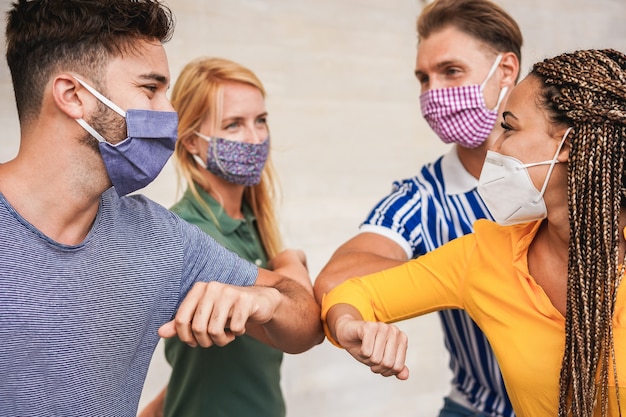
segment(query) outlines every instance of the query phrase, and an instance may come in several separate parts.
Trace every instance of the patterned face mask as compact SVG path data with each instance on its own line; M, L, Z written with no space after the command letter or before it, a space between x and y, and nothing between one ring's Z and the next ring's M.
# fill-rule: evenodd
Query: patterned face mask
M498 109L509 87L504 87L501 91L495 108L490 110L486 106L483 94L484 87L497 68L502 58L500 53L482 84L428 90L420 96L421 111L428 124L444 143L456 143L467 148L474 148L480 146L490 134L498 117Z
M232 183L247 186L253 186L260 182L262 172L269 155L269 148L270 144L269 137L259 144L248 143L206 136L198 132L194 132L200 137L209 143L206 162L196 155L193 156L196 162L213 174Z

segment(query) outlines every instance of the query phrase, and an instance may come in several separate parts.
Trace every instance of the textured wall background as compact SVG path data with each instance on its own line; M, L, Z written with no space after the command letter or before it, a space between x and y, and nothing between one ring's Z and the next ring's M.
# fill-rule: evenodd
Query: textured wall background
M413 76L416 44L415 19L423 3L418 0L316 0L168 0L178 22L174 38L166 46L174 79L187 61L202 55L221 56L235 60L255 70L267 88L274 157L283 184L282 223L288 246L306 249L312 277L316 276L337 246L353 235L371 206L389 191L392 180L412 175L421 166L446 150L421 119L418 101L419 87ZM447 388L449 374L437 316L431 315L399 324L409 334L411 379L402 382L373 375L344 352L325 343L304 354L284 358L283 382L290 417L324 416L329 417L373 416L385 413L399 417L435 416ZM503 0L499 2L518 20L525 37L523 75L534 61L566 50L612 47L626 52L626 3L622 0L524 0ZM0 163L13 158L19 146L19 132L8 70L3 59L0 65ZM143 192L167 207L178 198L174 168L168 163L161 176ZM159 347L148 376L142 403L152 397L166 382L169 371ZM7 11L10 1L0 0L0 10Z

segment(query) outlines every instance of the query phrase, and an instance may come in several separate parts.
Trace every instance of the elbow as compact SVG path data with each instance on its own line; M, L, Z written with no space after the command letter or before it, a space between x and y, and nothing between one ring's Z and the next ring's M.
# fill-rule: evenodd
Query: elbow
M340 284L342 280L333 279L330 275L319 275L314 284L313 289L315 299L317 303L321 306L324 295L331 291L334 287Z
M320 344L325 340L325 336L322 325L321 320L318 320L318 323L316 327L315 331L311 332L307 336L300 339L300 343L294 344L288 348L283 350L285 353L292 354L299 354L303 353Z

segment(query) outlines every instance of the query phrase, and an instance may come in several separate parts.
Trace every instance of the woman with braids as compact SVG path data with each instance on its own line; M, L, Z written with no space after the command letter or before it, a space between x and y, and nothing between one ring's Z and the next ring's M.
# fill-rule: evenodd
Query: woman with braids
M325 295L322 310L328 338L379 374L405 379L410 375L405 363L407 336L390 323L445 308L464 308L487 335L499 362L514 409L519 417L556 416L626 416L626 293L620 289L626 246L626 56L614 50L588 50L568 53L535 64L530 74L513 90L502 117L505 131L488 153L479 181L479 191L497 223L486 220L476 221L474 233L455 240L430 253L380 273L349 280Z
M187 185L184 195L171 209L185 220L198 226L222 245L256 265L268 268L281 257L291 257L305 269L304 253L294 250L283 250L274 208L277 183L270 157L270 143L264 86L252 71L235 62L220 58L203 57L192 61L184 67L173 88L171 101L179 116L179 138L176 144L175 157L179 173ZM191 347L174 338L165 341L165 355L172 368L169 384L142 412L141 417L158 416L205 416L220 417L285 416L285 406L280 385L280 369L283 356L282 352L248 335L242 335L224 347L214 346L209 348ZM313 291L309 281L301 284Z

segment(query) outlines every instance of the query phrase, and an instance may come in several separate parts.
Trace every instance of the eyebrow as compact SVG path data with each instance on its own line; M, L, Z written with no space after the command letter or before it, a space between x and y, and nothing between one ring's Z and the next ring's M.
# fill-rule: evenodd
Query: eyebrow
M458 61L449 59L451 60L446 60L438 63L434 66L435 70L440 70L443 68L453 65L460 65L462 64ZM415 76L419 78L420 75L425 75L427 74L423 71L416 69L414 72Z
M139 76L140 79L147 80L156 81L161 84L165 85L169 85L169 81L168 77L158 73L150 73L146 74L143 74Z

